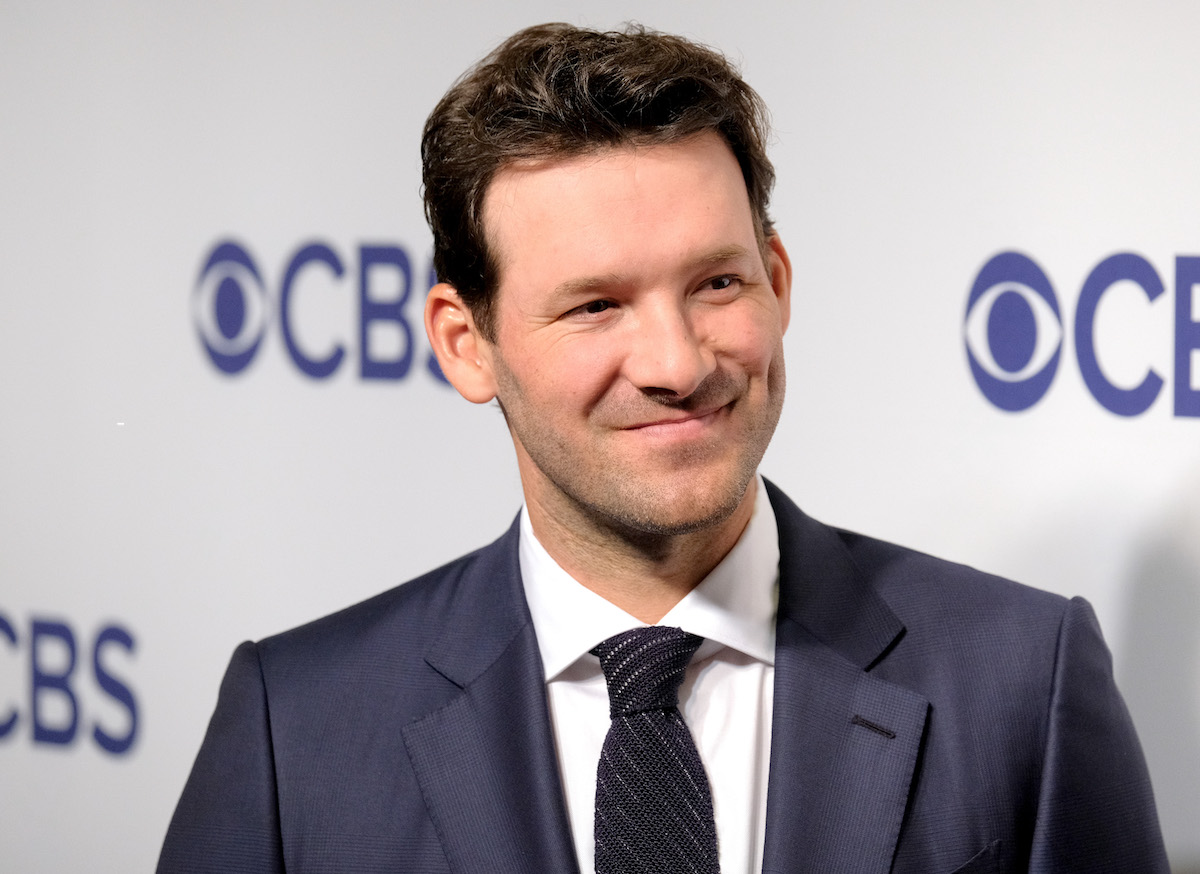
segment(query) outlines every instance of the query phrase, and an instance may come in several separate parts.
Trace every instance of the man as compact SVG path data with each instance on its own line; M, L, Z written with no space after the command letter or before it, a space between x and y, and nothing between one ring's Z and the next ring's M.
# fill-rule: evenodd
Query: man
M618 871L835 872L1166 871L1146 769L1090 607L817 523L755 474L784 403L783 334L789 319L791 262L766 213L772 181L761 102L716 53L673 37L637 30L611 35L551 24L517 33L452 88L428 120L423 145L426 200L440 279L427 300L426 329L446 377L470 402L499 402L514 440L526 508L501 540L406 585L310 625L236 650L207 736L167 836L159 871L614 872Z

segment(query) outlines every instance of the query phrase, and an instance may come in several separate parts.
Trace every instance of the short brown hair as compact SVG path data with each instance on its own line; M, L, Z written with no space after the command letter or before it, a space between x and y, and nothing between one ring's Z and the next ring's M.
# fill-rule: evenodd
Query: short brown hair
M422 142L425 213L434 237L434 266L439 278L455 287L487 339L495 338L491 306L499 271L485 240L482 211L486 190L499 169L515 161L574 156L613 146L672 142L706 131L717 130L731 147L744 176L760 245L773 230L767 211L775 173L765 151L768 128L766 106L720 53L682 38L631 25L622 32L598 32L555 22L518 31L467 72L448 91L426 121Z

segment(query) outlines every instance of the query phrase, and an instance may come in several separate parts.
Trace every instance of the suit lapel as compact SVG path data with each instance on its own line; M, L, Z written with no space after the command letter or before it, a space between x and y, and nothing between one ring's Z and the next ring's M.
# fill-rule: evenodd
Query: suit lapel
M836 534L805 516L781 493L768 484L780 531L780 606L777 633L774 704L764 872L855 872L859 874L884 874L890 869L913 778L928 711L926 698L869 673L903 634L903 625L863 579Z
M457 583L451 614L439 646L427 654L428 665L454 687L447 704L403 728L403 737L415 774L454 874L498 874L537 871L577 872L558 772L540 656L520 583L516 525L500 542L484 551Z

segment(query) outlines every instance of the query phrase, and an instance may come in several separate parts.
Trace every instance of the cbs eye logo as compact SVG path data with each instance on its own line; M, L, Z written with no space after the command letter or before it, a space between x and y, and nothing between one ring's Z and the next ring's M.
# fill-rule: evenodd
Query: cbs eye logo
M247 366L256 353L265 333L268 309L264 284L259 272L247 251L237 243L225 241L215 247L201 271L192 296L193 320L203 345L213 364L226 375L238 373Z
M968 299L964 330L966 349L971 371L982 393L996 407L1011 412L1024 410L1036 403L1047 391L1057 371L1063 339L1062 319L1057 299L1047 276L1031 258L1015 252L1004 252L991 258L978 274Z

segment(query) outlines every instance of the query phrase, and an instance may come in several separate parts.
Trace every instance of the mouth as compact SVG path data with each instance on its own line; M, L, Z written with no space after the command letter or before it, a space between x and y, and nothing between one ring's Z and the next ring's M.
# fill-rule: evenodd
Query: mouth
M722 404L701 410L685 412L679 411L672 415L668 415L627 426L623 430L651 437L657 436L668 437L685 437L700 433L713 424L731 404Z

